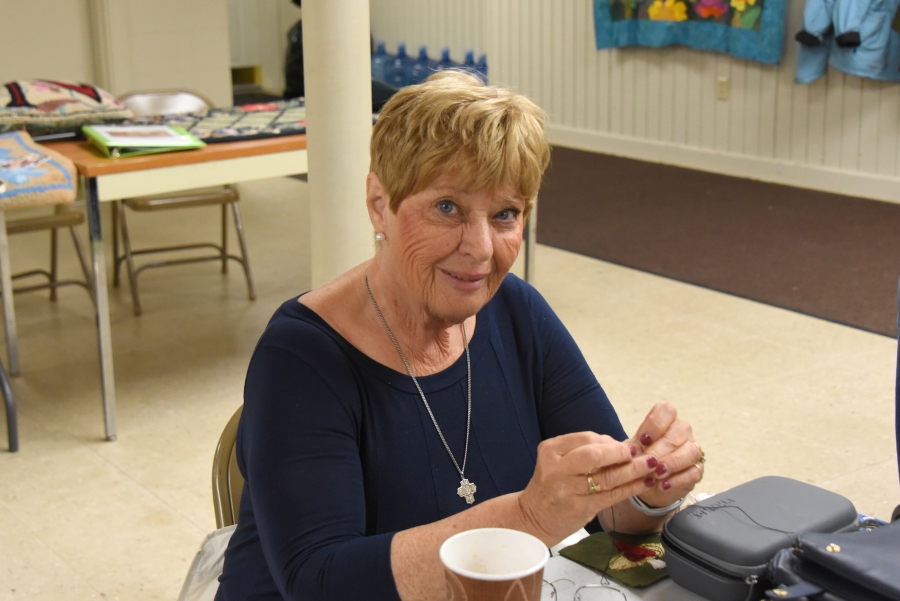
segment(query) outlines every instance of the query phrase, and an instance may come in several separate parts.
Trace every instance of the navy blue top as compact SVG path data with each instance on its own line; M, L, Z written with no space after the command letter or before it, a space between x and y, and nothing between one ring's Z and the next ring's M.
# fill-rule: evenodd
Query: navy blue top
M275 600L399 600L390 566L390 545L395 532L443 519L470 507L457 494L459 477L410 378L365 356L310 309L293 299L282 305L269 323L252 357L245 385L245 403L237 438L238 465L246 480L240 504L239 523L226 553L217 601ZM525 488L533 473L539 441L569 432L591 430L623 440L627 437L614 410L569 333L545 301L531 286L510 274L491 301L479 312L470 345L472 368L472 418L466 477L477 486L476 503ZM417 378L457 461L462 462L466 432L467 366L465 354L443 372Z

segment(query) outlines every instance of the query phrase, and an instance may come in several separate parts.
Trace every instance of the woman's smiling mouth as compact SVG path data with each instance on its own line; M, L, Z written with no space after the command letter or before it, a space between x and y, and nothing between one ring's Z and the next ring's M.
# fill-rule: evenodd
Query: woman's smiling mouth
M488 274L456 272L449 271L444 269L439 269L455 287L464 290L477 290L484 282Z

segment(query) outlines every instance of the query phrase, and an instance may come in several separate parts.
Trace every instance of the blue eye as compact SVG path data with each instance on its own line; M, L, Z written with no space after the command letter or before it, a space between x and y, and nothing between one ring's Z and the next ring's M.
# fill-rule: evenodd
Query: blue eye
M497 213L496 218L502 221L507 221L514 220L519 213L519 211L512 209L506 209Z
M443 213L448 214L452 213L455 207L454 203L447 200L443 200L438 203L438 210Z

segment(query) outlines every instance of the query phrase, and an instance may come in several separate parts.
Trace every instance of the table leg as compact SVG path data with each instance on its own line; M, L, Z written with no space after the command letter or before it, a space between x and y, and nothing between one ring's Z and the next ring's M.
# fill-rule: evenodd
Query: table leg
M99 196L96 178L87 178L87 208L91 251L94 275L93 282L98 335L105 432L108 440L113 441L117 438L115 392L109 308L107 285L107 274L102 234Z
M2 294L3 311L8 355L9 375L16 376L20 373L17 343L17 333L14 306L14 301L6 226L5 212L0 211L0 290Z
M16 330L8 242L6 228L5 212L0 211L0 290L2 290L3 308L8 350L10 373L19 374L19 365L16 338ZM16 405L5 370L0 364L0 391L3 397L6 410L9 452L17 452L19 448Z
M537 200L536 197L534 203L530 212L524 233L525 253L524 259L525 281L534 284L535 258L536 242Z
M17 452L19 449L19 443L17 421L17 414L15 401L6 372L0 364L0 392L2 392L6 409L9 452Z

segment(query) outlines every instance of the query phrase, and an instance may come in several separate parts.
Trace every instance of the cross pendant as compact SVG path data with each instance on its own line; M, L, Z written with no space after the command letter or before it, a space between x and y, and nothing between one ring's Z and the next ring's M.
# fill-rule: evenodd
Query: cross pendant
M465 499L467 504L474 504L474 494L477 490L477 487L467 479L463 478L460 483L460 486L457 491L458 496Z

